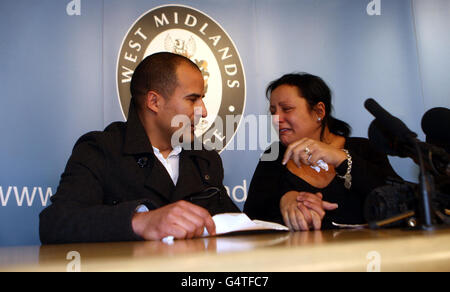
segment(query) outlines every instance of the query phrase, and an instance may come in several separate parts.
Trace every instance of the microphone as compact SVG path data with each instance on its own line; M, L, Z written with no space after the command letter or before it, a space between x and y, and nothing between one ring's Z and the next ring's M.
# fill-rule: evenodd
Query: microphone
M450 176L450 156L446 155L442 156L441 150L434 146L423 142L417 139L417 134L413 132L399 119L393 116L383 108L373 99L368 99L364 104L365 107L376 119L371 126L373 132L369 131L369 135L372 134L371 140L380 145L379 147L387 152L393 153L397 155L405 155L411 158L420 166L419 185L419 192L417 196L417 206L415 210L419 216L420 227L423 229L433 229L435 221L434 209L432 205L431 199L435 193L434 178L426 172L431 170L440 175ZM440 169L436 170L433 158L437 158L440 163L439 165ZM370 206L375 202L369 203Z
M426 142L427 142L446 149L446 151L450 153L450 131L449 133L450 125L450 109L442 107L437 107L429 110L423 115L421 123L422 129L426 136Z
M373 99L370 98L365 101L364 106L378 121L377 123L387 130L392 136L396 145L399 142L411 144L416 140L417 134L413 132L399 119L393 116L382 107Z
M425 167L430 170L439 175L450 176L450 155L442 148L426 143L420 141L416 138L417 134L413 132L399 119L393 116L381 107L377 102L372 99L368 99L365 103L365 108L377 118L371 124L369 128L369 139L374 145L388 155L402 157L407 157L411 158L419 165L419 154L416 150L415 145L417 145L421 154L425 159ZM428 117L424 120L428 121ZM433 122L435 121L433 117Z
M409 147L405 147L404 143L400 143L399 139L385 128L378 119L374 119L371 123L369 127L368 134L369 139L371 143L384 153L391 156L396 156L404 158L406 157L410 157L414 150L413 148Z

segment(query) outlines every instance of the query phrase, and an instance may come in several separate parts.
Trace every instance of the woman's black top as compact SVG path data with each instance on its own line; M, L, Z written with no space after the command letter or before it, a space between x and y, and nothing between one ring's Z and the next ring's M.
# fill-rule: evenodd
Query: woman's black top
M331 222L342 224L358 224L365 223L364 214L364 204L366 196L375 188L386 184L386 177L399 178L391 166L386 155L381 153L374 148L366 138L347 138L344 148L348 150L352 158L352 185L350 189L345 188L343 179L336 176L329 185L322 189L314 187L292 173L281 163L287 147L278 142L280 151L277 161L260 161L256 169L251 183L247 200L244 207L244 211L250 218L281 223L284 224L280 210L280 201L283 195L289 191L300 191L313 193L322 192L324 201L338 204L339 208L333 211L327 211L322 223L322 229L334 228ZM346 160L336 168L336 173L342 176L346 174L348 165Z

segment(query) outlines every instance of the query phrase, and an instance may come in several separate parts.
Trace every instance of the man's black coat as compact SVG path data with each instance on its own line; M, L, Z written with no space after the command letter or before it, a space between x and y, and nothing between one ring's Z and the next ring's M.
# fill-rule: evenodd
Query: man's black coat
M228 195L223 185L223 166L219 155L215 151L183 150L180 155L180 165L178 182L175 186L165 168L155 156L150 142L135 110L132 101L128 121L111 123L103 132L91 132L81 137L76 144L62 176L56 194L51 198L52 204L40 213L40 239L43 244L83 242L128 241L141 239L132 230L132 216L139 205L145 205L151 210L184 199L205 208L213 215L225 212L240 212Z

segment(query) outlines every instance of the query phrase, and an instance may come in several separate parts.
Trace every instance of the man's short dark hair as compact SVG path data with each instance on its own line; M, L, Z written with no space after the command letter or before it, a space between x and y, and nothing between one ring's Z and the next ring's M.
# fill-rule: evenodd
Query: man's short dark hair
M136 68L133 75L130 86L131 96L135 99L138 108L142 108L145 97L149 91L154 91L166 98L170 97L173 93L178 83L176 72L179 65L183 62L190 65L200 71L196 64L186 57L177 54L166 52L159 52L151 55L145 58Z

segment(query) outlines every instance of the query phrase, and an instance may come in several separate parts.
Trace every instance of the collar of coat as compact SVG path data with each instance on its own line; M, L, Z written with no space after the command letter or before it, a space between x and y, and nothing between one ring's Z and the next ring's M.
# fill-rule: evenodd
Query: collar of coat
M162 205L166 203L184 199L189 196L196 193L202 192L207 185L221 185L221 177L216 177L209 173L212 161L215 157L209 151L189 150L183 150L180 154L180 174L176 187L161 163L156 158L150 141L136 111L136 107L132 99L130 106L130 110L126 124L124 150L124 155L142 156L150 158L149 163L150 167L142 169L146 172L145 186L154 190L165 198L160 203L154 205ZM196 174L198 168L200 172L200 176ZM205 177L207 182L204 181Z

